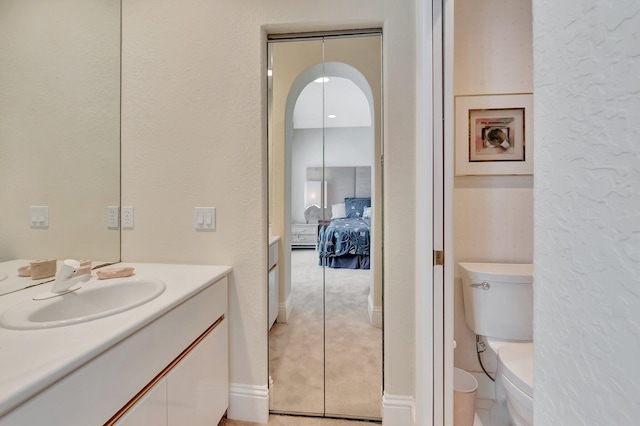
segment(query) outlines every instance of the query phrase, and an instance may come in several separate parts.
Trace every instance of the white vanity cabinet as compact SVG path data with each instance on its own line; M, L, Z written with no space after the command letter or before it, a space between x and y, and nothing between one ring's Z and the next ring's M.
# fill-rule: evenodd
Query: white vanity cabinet
M216 425L223 416L228 406L228 323L225 317L226 307L227 279L225 278L204 292L211 294L208 298L211 303L208 307L217 319L167 366L105 425L118 426L157 425L178 426L205 426Z
M140 393L136 402L124 410L114 426L205 426L215 425L222 417L228 406L228 358L227 351L219 350L227 345L228 335L227 320L224 319L202 336L200 341L182 354L181 359L167 369L149 389Z
M269 244L268 271L268 297L269 303L268 307L269 317L269 330L273 325L278 317L279 303L279 269L278 265L279 255L278 257L279 249L279 237L272 237Z
M222 347L226 348L228 339L227 321L226 319L209 334L183 359L166 375L167 385L168 405L167 409L168 425L173 426L189 425L194 426L209 426L216 425L223 416L228 406L228 352L219 350Z
M114 424L118 426L167 426L167 383L166 378L162 378L139 400L129 410Z
M165 292L146 304L112 316L72 326L30 331L0 330L0 353L4 363L0 368L0 426L29 425L74 426L99 425L135 426L146 425L217 425L228 406L228 325L227 312L229 267L196 265L131 264L136 267L136 276L156 276L167 284ZM24 290L23 294L5 296L6 306L43 291L37 288Z

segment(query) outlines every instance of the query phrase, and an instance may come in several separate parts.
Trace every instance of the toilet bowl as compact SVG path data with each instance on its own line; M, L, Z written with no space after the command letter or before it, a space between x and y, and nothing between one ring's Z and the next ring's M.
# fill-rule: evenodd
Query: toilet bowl
M491 412L492 426L528 426L533 425L533 343L515 342L502 342L498 345L493 342L488 345L493 350L497 346L497 368L495 386L496 399Z
M496 400L491 411L491 426L533 426L533 322L532 318L533 302L533 264L505 264L461 263L465 317L467 324L476 334L481 336L489 348L497 357L497 367L495 385Z

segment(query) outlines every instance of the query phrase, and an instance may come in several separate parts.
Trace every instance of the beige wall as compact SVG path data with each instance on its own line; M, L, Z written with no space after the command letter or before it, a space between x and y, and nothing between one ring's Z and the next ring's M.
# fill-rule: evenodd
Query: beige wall
M35 0L26 2L18 0L3 0L0 4L0 207L0 261L21 258L89 258L95 260L118 261L120 256L119 229L107 229L106 206L119 206L120 54L120 2L97 0ZM29 206L49 206L49 227L45 229L31 229Z
M414 122L414 30L413 1L362 0L343 2L335 0L316 3L289 1L251 2L232 0L212 2L193 0L184 2L140 1L123 4L122 187L123 205L135 206L135 229L123 232L122 252L124 261L135 261L228 264L235 268L230 281L231 383L267 385L267 307L266 104L266 32L288 32L360 27L383 27L384 40L385 241L385 376L386 392L409 396L413 391L413 304L414 282L413 246ZM210 205L217 207L217 231L199 234L193 230L193 207Z
M453 210L455 277L455 330L454 335L457 345L454 355L454 365L472 372L482 372L477 360L475 346L475 336L465 323L460 279L457 263L466 261L483 262L533 263L533 176L459 176L454 179ZM483 95L513 93L531 93L533 85L532 10L531 0L512 1L508 0L455 0L454 95ZM490 369L494 369L495 361L487 360ZM478 378L484 382L484 374L477 374Z

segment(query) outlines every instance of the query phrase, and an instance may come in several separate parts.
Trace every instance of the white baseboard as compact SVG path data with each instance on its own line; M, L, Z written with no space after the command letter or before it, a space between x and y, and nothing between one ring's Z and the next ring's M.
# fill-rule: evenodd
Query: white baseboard
M286 302L280 302L278 307L279 309L277 320L278 323L287 323L293 309L292 294L290 293L287 297Z
M374 306L373 299L371 291L368 298L368 308L370 323L373 327L379 328L381 329L383 325L382 322L382 306Z
M415 414L414 399L412 396L390 395L384 392L382 402L382 413L383 425L387 426L413 426L415 421Z
M267 424L269 417L269 392L268 385L253 385L235 384L231 383L229 386L229 406L227 416L230 419L256 423L263 424Z

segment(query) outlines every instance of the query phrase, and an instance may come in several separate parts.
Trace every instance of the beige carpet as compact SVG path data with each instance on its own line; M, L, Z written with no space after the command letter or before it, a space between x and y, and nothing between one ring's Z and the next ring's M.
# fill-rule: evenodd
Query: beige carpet
M275 324L270 333L270 374L273 381L270 409L283 412L323 414L369 418L380 418L382 374L382 331L369 325L368 298L372 277L371 271L324 268L326 297L323 302L323 268L317 266L316 251L303 249L292 251L292 299L294 308L288 324Z

